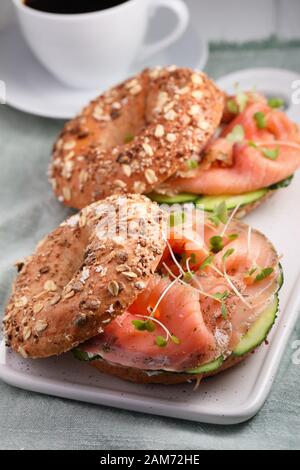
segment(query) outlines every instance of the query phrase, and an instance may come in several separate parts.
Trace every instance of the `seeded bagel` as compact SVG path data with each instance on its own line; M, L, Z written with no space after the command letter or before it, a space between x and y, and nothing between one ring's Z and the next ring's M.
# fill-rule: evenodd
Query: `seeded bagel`
M169 68L147 70L108 91L88 105L79 116L67 123L54 146L53 159L50 170L50 177L56 196L68 206L80 209L98 200L114 194L123 194L130 193L145 194L149 193L175 173L188 160L199 155L221 121L224 107L224 95L205 74L185 68L167 67Z
M164 216L158 206L143 196L135 195L122 198L115 196L93 204L69 219L40 242L34 254L25 260L24 264L19 266L20 271L15 283L4 317L4 328L7 344L24 357L39 358L60 354L71 349L102 331L102 327L109 323L116 315L123 313L145 287L156 268L165 247L161 227ZM128 221L130 230L125 233L121 231ZM116 233L108 232L115 225ZM112 219L111 214L116 214L116 218ZM125 203L128 210L124 212Z

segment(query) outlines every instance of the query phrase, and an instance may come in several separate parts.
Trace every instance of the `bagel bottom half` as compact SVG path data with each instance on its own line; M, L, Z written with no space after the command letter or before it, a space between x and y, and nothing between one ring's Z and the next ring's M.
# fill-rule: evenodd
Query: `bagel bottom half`
M195 381L214 376L242 362L251 354L255 351L252 351L241 357L236 357L232 356L225 361L220 368L212 372L204 374L194 374L174 373L166 371L160 371L156 374L149 374L147 371L135 368L129 368L116 364L110 363L102 359L98 359L90 362L90 365L94 367L99 371L106 374L114 376L120 379L138 384L151 384L174 385Z
M262 197L258 200L252 203L247 204L241 207L237 212L235 216L238 219L242 219L253 211L255 210L263 204L272 197L274 196L275 192L276 191L269 191L266 195Z

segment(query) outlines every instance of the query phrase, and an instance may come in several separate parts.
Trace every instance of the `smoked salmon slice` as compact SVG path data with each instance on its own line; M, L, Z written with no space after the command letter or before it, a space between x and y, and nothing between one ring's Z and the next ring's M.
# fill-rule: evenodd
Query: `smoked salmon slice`
M97 354L110 363L150 371L160 370L182 372L213 361L221 356L225 358L229 356L242 337L274 298L277 291L280 271L277 255L272 245L262 234L231 218L221 223L213 223L206 215L202 232L193 232L194 226L189 226L186 231L180 232L178 225L172 229L168 238L166 250L156 272L145 289L123 315L119 316L106 327L104 332L83 345L82 350L91 354Z
M157 192L172 195L185 192L211 196L218 195L238 195L269 187L291 176L300 166L300 136L299 127L295 124L280 110L271 108L263 97L257 96L256 100L250 99L244 110L237 115L225 116L226 122L218 136L210 142L198 167L188 171L181 171L166 182Z

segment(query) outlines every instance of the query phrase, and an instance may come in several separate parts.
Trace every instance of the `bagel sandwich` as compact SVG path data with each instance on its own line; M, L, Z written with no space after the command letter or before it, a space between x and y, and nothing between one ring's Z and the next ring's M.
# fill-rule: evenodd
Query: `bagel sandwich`
M210 213L223 201L229 210L235 211L235 216L241 217L257 207L281 188L289 185L293 175L300 165L300 138L299 127L288 119L281 109L282 101L274 98L268 99L255 92L239 92L234 96L227 96L203 73L189 69L172 66L165 68L148 69L109 90L91 103L74 119L67 123L55 143L50 171L50 178L55 194L65 205L79 209L113 194L145 194L157 202L169 204L192 202Z
M41 241L32 255L19 265L19 273L6 309L3 325L7 346L26 358L44 358L72 351L75 358L86 362L100 371L136 383L178 384L216 374L239 363L265 341L275 321L278 310L278 293L282 283L282 275L278 256L271 242L262 234L230 216L224 209L212 217L194 207L189 213L163 211L158 205L142 195L112 196L92 204L68 220Z

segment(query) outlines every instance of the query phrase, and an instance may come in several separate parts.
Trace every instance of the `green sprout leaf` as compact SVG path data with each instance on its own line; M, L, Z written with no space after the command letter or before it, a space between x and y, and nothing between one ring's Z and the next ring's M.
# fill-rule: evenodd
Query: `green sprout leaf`
M211 265L215 257L214 255L211 255L209 256L204 260L199 269L202 270Z
M167 341L164 337L160 336L157 336L155 342L157 346L162 347L166 347L167 345Z
M214 236L210 238L210 248L211 252L215 253L215 254L219 252L223 249L223 237L219 236Z
M226 319L227 317L227 309L225 301L223 299L221 306L221 313L223 318Z
M239 108L237 102L233 99L231 99L227 101L227 108L230 113L234 114L238 114L239 112Z
M136 330L141 331L145 331L146 329L146 322L142 320L134 320L133 319L132 324L135 328Z
M226 202L224 201L218 205L214 207L212 214L209 218L210 221L217 227L219 227L220 223L226 224L228 220L228 212L226 204Z
M171 338L172 342L177 345L181 344L180 343L180 342L179 338L174 335L172 335Z
M145 325L146 326L146 330L151 333L156 330L154 329L156 328L154 322L153 322L150 320L148 320Z
M229 296L229 292L227 291L222 292L224 293L217 293L213 295L214 298L219 301L225 301Z
M184 282L188 283L191 282L194 276L195 275L191 272L187 272L185 273L183 278Z
M186 163L188 170L193 170L198 168L198 164L197 160L193 159L191 159L186 162Z
M222 258L223 262L225 262L235 251L235 249L231 248L232 249L228 249L225 253Z
M242 125L236 125L230 134L228 134L227 139L230 143L234 143L241 142L243 141L245 137L245 133L244 129Z
M278 145L276 148L272 149L265 148L261 148L261 151L264 157L272 160L276 160L278 157L280 152L280 148Z
M268 105L272 108L276 109L277 108L282 108L284 105L284 100L281 98L275 97L271 97L268 101Z
M258 282L262 281L271 275L274 271L275 270L271 267L266 268L262 269L260 273L256 276L255 281Z
M239 236L239 234L235 233L231 233L233 234L230 234L226 237L231 241L232 241L236 240Z
M253 141L249 141L248 144L249 146L254 148L258 148L257 144Z
M242 112L244 111L248 103L249 99L246 93L242 92L238 92L236 96L236 100L238 104L239 108L239 111Z
M258 128L261 129L265 129L267 127L267 123L265 114L262 112L258 112L253 115L255 116L253 116Z
M140 331L144 331L153 332L155 329L155 324L150 320L144 320L146 321L140 320L133 320L132 323L136 330Z
M169 223L170 227L174 227L183 224L185 220L185 216L184 212L172 212L169 217Z

